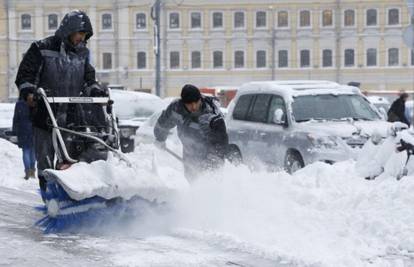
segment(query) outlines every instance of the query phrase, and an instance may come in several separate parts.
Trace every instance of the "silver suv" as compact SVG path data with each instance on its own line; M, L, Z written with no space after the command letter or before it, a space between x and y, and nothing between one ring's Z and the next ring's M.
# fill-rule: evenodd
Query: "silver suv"
M379 137L385 138L390 123L381 120L380 115L360 92L358 88L325 81L271 81L269 82L252 82L243 85L237 93L229 108L226 120L230 142L230 156L233 160L238 159L251 166L269 166L273 169L284 168L290 173L312 162L320 161L331 163L352 158L374 132Z

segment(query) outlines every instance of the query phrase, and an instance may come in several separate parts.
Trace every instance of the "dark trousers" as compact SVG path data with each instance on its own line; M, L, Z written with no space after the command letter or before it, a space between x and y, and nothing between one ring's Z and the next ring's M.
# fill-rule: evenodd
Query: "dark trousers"
M53 168L54 164L54 156L55 154L53 146L52 137L52 133L40 128L34 127L34 140L36 157L38 170L39 185L41 190L46 191L46 180L43 173L43 170Z

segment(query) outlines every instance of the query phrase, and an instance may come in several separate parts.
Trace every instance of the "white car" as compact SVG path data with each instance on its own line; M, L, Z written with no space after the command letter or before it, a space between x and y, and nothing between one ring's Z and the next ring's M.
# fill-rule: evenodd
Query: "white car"
M387 118L387 113L391 105L387 98L379 96L368 96L367 98L369 101L371 103L376 107L381 115L381 116L385 121Z
M14 143L17 143L17 138L18 137L9 135L8 133L12 131L12 128L13 120L15 103L0 103L0 138L3 138L10 141Z
M114 112L116 115L118 122L118 126L120 133L120 143L122 152L126 153L134 151L134 137L137 129L152 115L156 112L161 111L166 105L164 101L159 97L155 95L147 93L121 90L110 90L110 97L114 102Z
M238 161L241 160L247 164L254 166L268 166L272 169L285 168L288 172L292 172L313 162L320 161L332 163L353 158L372 134L377 133L385 139L390 123L381 120L379 115L358 88L327 81L267 81L265 82L253 82L245 84L238 91L233 102L229 107L226 123L229 135L230 149L230 157Z

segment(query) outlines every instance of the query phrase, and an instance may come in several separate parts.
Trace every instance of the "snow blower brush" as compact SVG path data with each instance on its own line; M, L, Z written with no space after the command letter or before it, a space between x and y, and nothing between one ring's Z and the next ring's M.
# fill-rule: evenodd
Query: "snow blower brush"
M150 168L138 168L131 163L125 155L118 151L119 145L119 138L118 131L111 107L113 102L107 97L47 97L43 89L39 88L38 92L46 107L52 124L52 139L58 163L54 169L46 169L42 173L47 182L46 190L40 192L45 205L37 209L44 211L45 216L35 224L44 229L44 233L69 232L76 232L107 225L119 221L124 221L140 215L146 208L155 206L166 201L171 194L172 188L158 177L154 173ZM87 113L86 105L103 115L102 125L92 127L90 122L83 121L84 125L78 125L70 127L59 127L50 103L57 105L78 105ZM85 119L96 118L96 112L92 112ZM60 170L59 166L71 166Z

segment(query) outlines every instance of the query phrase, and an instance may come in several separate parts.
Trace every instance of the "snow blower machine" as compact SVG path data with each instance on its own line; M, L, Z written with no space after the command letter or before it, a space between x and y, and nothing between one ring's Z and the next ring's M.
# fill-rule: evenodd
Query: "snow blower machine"
M47 182L46 191L40 190L45 206L38 208L44 212L45 217L35 223L44 229L44 233L69 232L74 232L107 225L116 220L121 220L136 217L143 208L152 207L164 201L170 190L157 176L152 168L139 168L133 165L127 157L119 151L119 136L115 117L112 111L113 101L108 97L48 97L43 89L39 87L38 95L45 105L50 119L52 131L52 140L56 158L52 168L44 170L42 173ZM69 108L73 108L82 114L78 120L64 126L58 125L59 119L57 109L65 105Z

